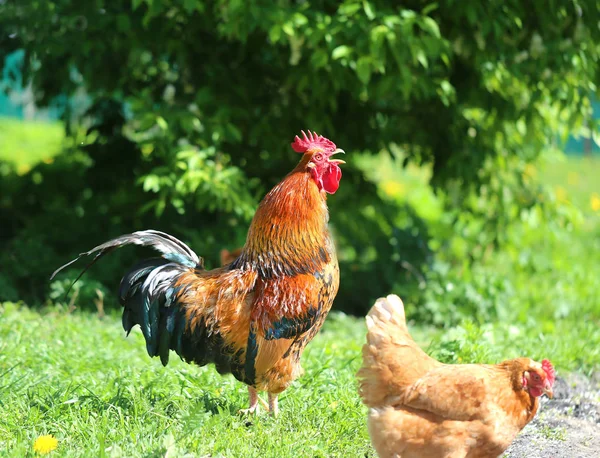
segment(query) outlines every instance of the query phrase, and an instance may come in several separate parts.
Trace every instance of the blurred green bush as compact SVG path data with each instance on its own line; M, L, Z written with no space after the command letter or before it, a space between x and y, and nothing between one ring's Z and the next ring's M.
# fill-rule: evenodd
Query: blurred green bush
M442 323L465 314L483 318L495 315L512 288L498 273L473 273L471 268L499 246L511 243L509 225L528 211L554 221L558 210L526 175L527 165L587 119L598 73L599 11L596 1L549 2L463 2L392 1L296 2L153 0L77 2L73 0L3 2L0 17L0 56L24 48L23 79L32 83L38 103L44 105L84 88L92 101L84 112L66 101L64 119L67 139L64 150L50 163L40 163L23 176L2 164L0 187L0 290L5 299L43 300L48 291L48 277L55 268L79 252L120 233L145 228L161 229L185 240L214 267L220 249L242 245L247 226L259 198L292 168L296 159L288 144L299 130L309 128L330 137L350 154L339 193L329 199L332 225L339 245L343 284L335 306L361 314L375 297L393 290L422 304L422 319ZM396 166L411 164L431 166L430 180L440 197L413 203L383 195L374 164L353 159L371 154L394 158ZM139 253L130 250L113 254L90 272L90 279L112 285ZM422 205L441 205L439 218L428 218ZM446 305L450 282L459 305Z

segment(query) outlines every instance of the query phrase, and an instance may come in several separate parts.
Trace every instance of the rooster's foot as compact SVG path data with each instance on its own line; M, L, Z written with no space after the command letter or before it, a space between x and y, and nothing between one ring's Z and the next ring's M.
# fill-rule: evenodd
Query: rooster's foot
M279 412L278 405L278 394L274 394L269 392L268 394L269 406L269 412L275 417L277 417Z
M268 412L270 406L261 398L259 397L257 392L255 388L248 386L249 400L249 407L246 409L240 409L238 412L239 414L244 415L258 414L259 408L259 402Z

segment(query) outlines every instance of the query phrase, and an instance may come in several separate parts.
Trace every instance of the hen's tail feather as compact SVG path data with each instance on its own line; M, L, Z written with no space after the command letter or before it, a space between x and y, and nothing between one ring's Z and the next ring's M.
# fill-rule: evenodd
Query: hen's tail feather
M183 287L176 285L180 276L192 269L203 268L203 261L186 245L175 237L159 231L147 230L124 235L109 241L81 254L74 260L57 269L52 275L51 280L62 270L83 257L96 253L93 259L78 276L71 286L101 257L120 247L130 244L149 246L160 252L162 256L144 260L138 263L123 276L119 289L119 299L124 308L122 319L123 328L129 334L133 326L139 324L146 341L147 350L150 356L160 356L163 365L167 365L171 348L181 355L183 334L185 329L185 319L184 310L175 306Z
M360 393L364 403L372 408L387 403L390 396L400 394L426 372L440 363L429 357L414 341L407 329L404 307L400 298L394 294L386 297L378 299L366 317L367 331L367 342L363 347L363 365L358 374L360 381Z
M396 295L391 294L384 298L378 299L367 315L366 320L368 331L368 338L373 338L384 333L388 333L396 327L407 333L408 331L406 324L406 320L404 306L402 300Z

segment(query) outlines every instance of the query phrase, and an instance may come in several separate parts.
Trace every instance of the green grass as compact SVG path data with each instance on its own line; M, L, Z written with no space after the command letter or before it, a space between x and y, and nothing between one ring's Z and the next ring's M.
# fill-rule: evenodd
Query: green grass
M355 377L360 363L360 351L365 335L364 321L334 312L302 357L306 373L280 397L280 417L273 419L267 414L254 419L239 416L236 411L247 406L246 388L230 376L220 377L212 367L201 368L185 364L174 356L166 368L146 354L143 338L137 329L126 339L118 316L114 313L102 318L90 312L68 313L67 308L56 306L36 312L23 305L4 303L0 307L0 456L32 456L33 441L41 435L52 434L60 441L56 454L60 456L104 456L108 457L171 456L254 457L352 457L375 456L369 442L366 426L366 409L360 404ZM420 344L435 356L446 361L496 361L525 354L538 358L550 354L559 368L574 368L600 358L600 334L590 323L582 324L578 332L582 341L572 341L573 331L561 326L552 334L542 334L534 328L510 326L499 323L480 328L466 323L443 334L436 330L416 327L413 332Z
M595 210L591 207L594 196L600 197L600 156L587 157L571 156L572 157L554 156L540 167L540 177L543 182L553 187L556 193L567 202L584 212L585 215L600 217L600 210Z
M565 428L559 427L553 428L548 425L544 425L539 429L539 434L543 437L548 440L565 441L567 440L567 432Z
M15 164L19 173L25 173L34 165L42 160L49 161L60 151L64 138L64 126L58 122L27 122L17 119L5 117L0 117L0 160L5 160Z
M31 456L33 441L41 435L52 434L59 440L58 456L81 456L167 456L258 457L324 457L375 456L370 446L366 426L366 410L359 402L355 375L360 363L360 352L365 332L363 321L334 312L302 358L307 373L281 396L281 414L276 420L267 415L253 419L237 415L237 410L247 406L246 388L230 376L220 377L212 367L202 368L185 364L174 356L166 368L146 354L143 338L137 329L126 339L116 313L101 318L92 313L68 313L66 307L52 307L39 312L20 305L5 302L0 308L0 456ZM443 334L438 330L417 327L412 330L420 344L436 357L453 362L484 361L491 362L527 354L535 358L550 355L558 368L578 368L600 358L600 334L592 323L582 323L577 333L581 340L574 339L575 333L567 326L558 326L553 333L542 333L533 326L511 326L501 323L480 327L466 323Z
M172 457L187 453L193 456L293 457L298 456L331 457L372 456L365 425L365 409L360 405L354 379L364 334L363 322L339 314L331 317L325 329L305 352L304 363L307 373L280 397L281 414L276 420L267 415L249 419L236 415L237 409L247 407L247 390L230 376L220 377L212 367L200 368L186 364L174 357L166 368L146 354L143 338L137 330L126 339L118 316L112 315L101 319L90 313L67 313L66 309L57 307L38 312L6 302L0 309L0 456L28 456L36 437L50 433L59 439L59 456L164 456L169 448Z

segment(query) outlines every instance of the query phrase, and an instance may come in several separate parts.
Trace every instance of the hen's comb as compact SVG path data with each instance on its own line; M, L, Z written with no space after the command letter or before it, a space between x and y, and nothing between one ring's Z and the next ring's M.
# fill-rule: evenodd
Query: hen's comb
M555 374L555 370L550 361L546 359L545 358L542 362L542 368L546 374L548 382L552 385L554 384L556 376Z
M308 135L302 130L303 139L296 135L294 141L291 145L294 150L299 153L303 153L309 150L318 148L323 150L325 152L329 152L333 153L336 149L336 145L328 139L309 130Z

